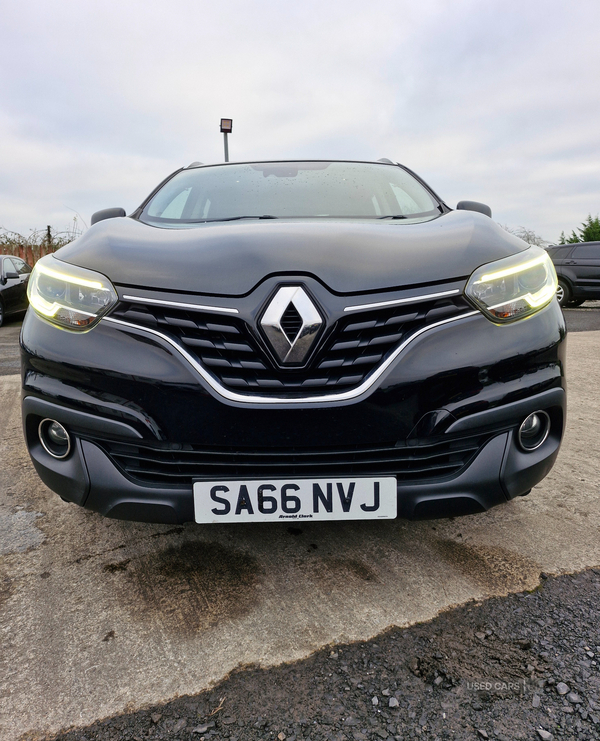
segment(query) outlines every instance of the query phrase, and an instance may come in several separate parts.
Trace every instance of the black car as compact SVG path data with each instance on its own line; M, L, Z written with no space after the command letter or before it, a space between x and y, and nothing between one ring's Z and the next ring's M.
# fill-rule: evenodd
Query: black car
M453 211L414 172L390 162L292 161L189 166L170 175L129 218L118 208L96 213L87 234L37 263L29 287L30 305L21 334L24 426L29 453L42 480L61 497L110 517L157 522L238 522L311 519L420 518L479 512L526 493L550 471L559 449L565 420L565 323L555 297L556 275L547 253L516 238L494 223L485 205L464 201Z
M561 306L578 306L587 300L600 300L600 242L583 242L549 247L547 251L553 262L558 276L557 298Z
M28 308L27 285L32 268L24 261L16 256L0 255L0 327L8 316L24 312Z

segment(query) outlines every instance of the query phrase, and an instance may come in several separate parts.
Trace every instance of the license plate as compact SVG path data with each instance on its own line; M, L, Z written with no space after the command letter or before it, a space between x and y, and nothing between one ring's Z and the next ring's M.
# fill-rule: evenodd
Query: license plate
M397 517L397 490L395 477L370 478L359 477L355 478L275 480L265 481L245 481L235 480L215 482L197 481L193 485L195 516L196 523L287 521L291 520L342 520L391 519Z

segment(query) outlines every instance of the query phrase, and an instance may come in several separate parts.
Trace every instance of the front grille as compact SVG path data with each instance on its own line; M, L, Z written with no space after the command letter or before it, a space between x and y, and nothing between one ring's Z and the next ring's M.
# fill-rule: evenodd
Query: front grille
M97 441L117 467L132 479L148 484L191 486L194 479L201 479L218 481L233 478L261 480L301 477L345 477L357 475L393 475L404 481L432 480L455 475L468 465L490 437L480 435L436 442L397 446L392 443L375 446L354 446L341 448L251 449L234 450L223 447L202 448L193 445L158 443L150 445Z
M234 391L266 395L302 396L344 391L360 385L373 370L388 357L401 342L420 329L443 319L455 317L472 310L462 296L354 312L342 317L325 332L306 367L301 369L279 367L258 332L241 318L198 311L122 301L112 313L113 317L135 324L156 329L177 341L227 388ZM281 323L289 338L295 337L300 327L298 312L288 310Z

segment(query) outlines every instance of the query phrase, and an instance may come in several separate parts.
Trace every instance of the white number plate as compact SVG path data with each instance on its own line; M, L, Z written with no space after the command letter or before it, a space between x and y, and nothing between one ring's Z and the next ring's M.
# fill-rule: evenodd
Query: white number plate
M355 478L278 480L264 481L228 481L214 482L196 481L193 485L195 513L196 523L241 522L258 522L296 520L342 520L389 519L397 517L397 490L395 477L369 478Z

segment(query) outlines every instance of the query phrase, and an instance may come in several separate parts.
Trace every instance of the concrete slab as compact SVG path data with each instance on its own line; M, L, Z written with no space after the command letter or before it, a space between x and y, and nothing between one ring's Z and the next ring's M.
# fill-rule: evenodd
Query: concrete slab
M405 625L428 619L449 606L537 586L540 571L558 574L600 564L599 526L600 408L595 380L600 359L600 331L570 335L568 342L569 382L569 421L564 445L552 474L527 497L482 515L427 523L389 522L303 523L301 534L285 525L158 526L111 521L62 502L37 480L21 437L18 376L0 376L0 636L0 738L13 741L26 732L50 732L209 687L238 665L254 663L269 665L300 658L329 643L370 638L392 625Z

